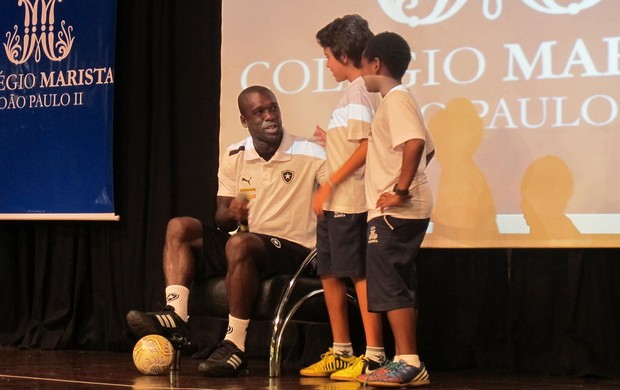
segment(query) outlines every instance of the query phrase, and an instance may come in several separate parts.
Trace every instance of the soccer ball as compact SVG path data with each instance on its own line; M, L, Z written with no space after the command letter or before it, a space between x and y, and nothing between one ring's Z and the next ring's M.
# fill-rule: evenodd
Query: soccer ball
M161 375L167 373L174 362L175 354L174 348L170 341L160 335L153 334L142 337L136 344L133 350L133 361L137 369L142 373L148 375Z

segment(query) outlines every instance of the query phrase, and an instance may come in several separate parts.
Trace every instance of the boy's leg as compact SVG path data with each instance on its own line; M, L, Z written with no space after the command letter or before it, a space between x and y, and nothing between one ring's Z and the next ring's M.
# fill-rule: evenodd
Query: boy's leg
M417 323L414 310L413 308L405 308L388 311L386 314L394 336L396 352L397 350L399 355L417 355Z
M323 217L317 222L317 272L321 277L325 300L329 316L333 339L333 347L323 354L320 361L300 370L300 376L329 376L335 372L346 368L358 358L353 353L350 336L347 301L347 288L345 280L349 277L363 275L364 271L363 256L365 229L365 214L347 214L325 211Z
M358 278L354 281L359 306L364 327L366 342L367 346L378 347L383 347L382 318L381 313L368 312L367 285L366 278Z
M358 381L360 375L369 373L379 368L385 363L386 359L382 331L382 321L381 314L368 312L367 307L367 302L366 278L353 278L366 338L366 352L348 367L342 370L333 373L330 378L335 380L352 381Z
M369 304L370 310L386 312L394 336L397 354L401 357L406 357L408 361L400 361L389 364L364 378L369 385L381 386L390 385L408 385L415 386L430 383L427 372L417 356L417 295L417 273L416 260L429 220L408 220L385 216L370 220L368 228L369 242L368 246L367 265Z
M368 225L367 270L368 310L375 312L388 312L392 310L417 307L417 273L416 260L428 220L414 220L400 219L389 216L373 218Z
M347 292L346 285L343 279L330 275L323 275L321 280L324 291L324 295L329 316L333 339L334 343L344 344L351 343L349 328L348 317L347 299L346 296Z
M353 356L353 350L350 335L347 299L347 279L355 280L364 276L365 270L365 245L366 213L350 214L326 211L323 219L320 223L321 227L320 233L317 229L317 236L320 236L319 251L318 271L324 286L326 303L328 308L334 343L334 353L342 355L346 357ZM336 347L347 346L343 351Z

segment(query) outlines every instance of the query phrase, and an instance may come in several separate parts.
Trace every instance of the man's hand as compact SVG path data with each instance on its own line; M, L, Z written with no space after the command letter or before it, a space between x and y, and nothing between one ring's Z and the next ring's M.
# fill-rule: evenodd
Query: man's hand
M316 125L315 130L311 139L311 141L316 143L323 147L327 146L326 145L326 131L320 127L321 126Z
M241 224L247 224L248 218L248 201L246 197L237 196L237 197L233 199L230 203L228 207L232 218Z

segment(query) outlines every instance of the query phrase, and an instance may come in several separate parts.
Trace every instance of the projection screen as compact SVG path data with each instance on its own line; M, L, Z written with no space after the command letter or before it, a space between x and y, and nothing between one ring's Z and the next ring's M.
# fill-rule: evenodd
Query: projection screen
M221 125L221 149L248 135L240 124L236 100L238 93L248 85L261 84L273 89L280 103L285 127L292 133L310 137L316 125L325 127L344 86L334 81L315 37L317 31L337 17L356 12L368 20L373 32L394 31L408 39L414 57L403 81L418 99L438 151L428 170L436 204L424 247L614 247L620 244L620 157L616 150L620 145L619 121L620 81L620 33L616 26L620 2L613 0L424 0L295 1L275 0L227 0L223 2Z

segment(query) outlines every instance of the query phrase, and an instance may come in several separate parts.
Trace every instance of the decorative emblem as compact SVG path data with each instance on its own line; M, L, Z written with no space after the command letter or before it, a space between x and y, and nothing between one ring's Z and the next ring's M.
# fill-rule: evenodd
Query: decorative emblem
M557 15L566 14L575 15L584 10L593 6L600 2L602 0L588 0L574 1L567 5L560 5L557 0L522 0L526 5L535 10L544 13Z
M424 11L424 16L420 10L422 2L419 0L378 0L379 5L387 16L399 23L408 25L414 28L420 26L440 23L450 18L459 12L469 0L435 0L434 7L430 12ZM579 0L573 1L566 5L558 4L559 0L521 0L525 5L538 12L555 15L559 15L566 14L575 15L586 9L591 8L602 0ZM504 4L504 0L483 0L482 13L487 20L496 20L502 13ZM429 2L424 2L425 7L433 0L426 0ZM511 1L511 5L515 2Z
M64 0L17 0L17 6L24 6L23 34L19 36L19 27L15 25L12 33L6 32L8 40L3 44L8 60L17 65L25 63L34 55L34 60L38 63L41 59L41 52L51 61L60 61L66 58L71 51L74 41L72 25L67 27L64 19L60 23L60 28L57 32L55 6Z
M281 247L281 242L276 238L272 237L270 241L271 241L271 242L276 248L280 249Z
M378 0L381 7L388 16L398 23L407 24L411 27L416 27L426 25L439 23L453 16L463 7L467 0L436 0L434 8L429 15L423 17L418 15L409 15L410 12L415 12L420 2L417 0L408 0L408 4L404 5L407 0Z
M378 235L376 231L376 227L371 225L368 238L368 243L378 243Z
M289 170L285 170L281 172L281 176L284 182L288 184L289 184L293 181L295 176L293 171Z

